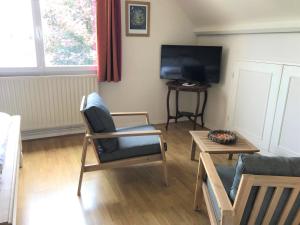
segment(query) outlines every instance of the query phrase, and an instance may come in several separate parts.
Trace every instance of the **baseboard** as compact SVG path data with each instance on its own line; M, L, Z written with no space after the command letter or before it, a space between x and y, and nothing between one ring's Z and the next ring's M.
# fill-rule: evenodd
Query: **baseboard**
M73 126L69 126L52 128L39 129L35 130L22 131L22 140L27 140L44 138L51 137L67 135L74 134L84 133L85 129L84 125L71 125Z
M166 124L167 121L165 120L155 120L151 121L150 119L151 124L155 125ZM179 118L178 121L179 122L189 121L188 118ZM168 123L175 123L175 120L173 119Z
M67 135L69 135L83 133L85 132L85 128L84 125L79 124L77 125L68 126L62 127L48 128L42 129L30 130L22 131L21 134L22 136L22 140L28 140L45 138L52 137ZM165 124L166 122L167 121L159 120L154 120L153 122L152 120L152 124ZM185 121L188 119L182 118L181 119L177 121Z
M221 128L217 128L210 123L205 122L204 126L205 125L204 127L210 130L218 129L222 129ZM197 124L201 127L202 126L201 123L197 122Z

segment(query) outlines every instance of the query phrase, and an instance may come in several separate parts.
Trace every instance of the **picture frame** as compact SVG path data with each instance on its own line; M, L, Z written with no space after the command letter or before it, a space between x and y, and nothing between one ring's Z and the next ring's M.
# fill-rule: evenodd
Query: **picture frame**
M126 14L125 12L126 20L126 36L136 36L149 37L150 35L150 2L136 1L126 1L126 8L125 6Z

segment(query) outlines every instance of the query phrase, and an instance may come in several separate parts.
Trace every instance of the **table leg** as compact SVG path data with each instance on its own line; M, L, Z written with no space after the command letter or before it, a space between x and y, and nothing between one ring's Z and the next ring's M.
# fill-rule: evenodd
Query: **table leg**
M193 130L195 130L197 125L197 120L199 111L200 99L200 92L197 92L197 104L195 114L194 123Z
M195 191L194 198L194 210L200 210L201 206L201 203L203 199L203 195L202 188L203 178L205 171L203 164L201 160L201 153L200 151L199 158L198 167L197 178Z
M194 160L195 158L196 143L195 142L193 138L192 137L191 150L191 160Z
M201 125L203 129L204 126L204 114L206 106L208 94L206 90L204 93L204 101L202 106L201 115Z
M167 117L166 130L168 130L169 121L170 117L170 109L169 102L171 90L169 88L167 96Z
M179 95L179 92L180 91L176 90L176 114L175 123L177 123L179 108L178 110L179 106L178 108Z
M233 158L233 154L231 153L229 153L228 158L228 160L232 160Z

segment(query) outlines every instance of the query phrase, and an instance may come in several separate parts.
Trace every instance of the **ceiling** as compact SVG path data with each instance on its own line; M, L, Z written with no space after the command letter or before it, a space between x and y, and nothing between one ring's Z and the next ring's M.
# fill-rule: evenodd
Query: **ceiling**
M293 21L300 21L300 0L173 0L177 2L186 13L196 28L200 27L215 26L242 25L247 24L267 23Z

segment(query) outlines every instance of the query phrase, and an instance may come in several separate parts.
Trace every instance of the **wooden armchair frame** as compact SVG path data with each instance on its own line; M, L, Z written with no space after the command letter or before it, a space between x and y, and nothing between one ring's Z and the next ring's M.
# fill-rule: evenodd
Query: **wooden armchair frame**
M246 174L242 175L241 181L238 190L234 203L232 204L227 194L210 155L207 153L200 153L200 158L199 162L197 180L195 196L194 209L199 211L201 208L201 203L204 197L211 225L218 225L217 221L209 194L206 182L204 182L206 175L210 180L213 192L216 198L218 206L221 211L221 218L220 225L239 225L241 221L246 205L252 187L257 186L259 187L259 191L254 203L254 206L248 222L249 225L254 225L260 209L267 191L269 187L274 187L275 189L274 193L263 220L263 225L268 225L270 222L277 206L284 188L291 188L292 190L288 200L280 217L278 225L284 225L290 211L296 200L300 190L300 177L294 177L273 176L257 175L250 175ZM300 209L298 211L292 225L298 225L300 221Z
M163 170L165 184L168 185L168 174L167 169L165 152L162 133L160 130L138 131L99 133L94 133L90 125L85 116L84 111L86 104L86 98L87 97L83 96L80 107L80 111L86 128L86 131L83 142L83 148L81 160L81 169L79 179L78 189L77 194L79 197L81 194L81 187L83 175L84 172L90 172L100 170L109 169L134 165L152 162L161 161ZM96 151L96 147L94 144L93 139L104 139L121 137L138 136L148 136L151 135L159 135L161 153L145 156L141 156L124 159L108 162L101 162L98 155ZM94 152L96 156L97 160L97 164L92 164L86 165L86 161L87 147L90 142L93 146ZM117 112L115 113L111 113L111 116L145 116L146 120L146 124L149 125L149 117L147 112Z

